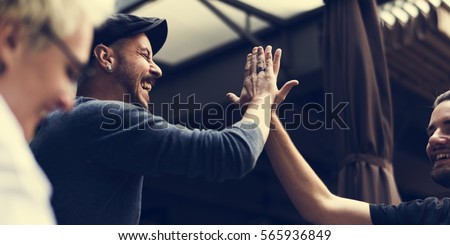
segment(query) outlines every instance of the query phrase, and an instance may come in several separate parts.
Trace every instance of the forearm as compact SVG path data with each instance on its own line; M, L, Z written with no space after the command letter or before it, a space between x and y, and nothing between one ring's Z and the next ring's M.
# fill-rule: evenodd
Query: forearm
M267 153L273 167L279 179L291 200L301 215L309 221L318 224L370 224L370 216L368 204L348 199L341 198L333 195L309 165L297 149L293 143L276 115L272 115L272 128L265 147Z
M247 104L247 108L245 114L243 115L242 122L246 125L252 125L259 128L262 134L264 142L266 142L269 135L270 130L271 112L271 105L273 100L270 99L270 95L265 96L267 97L262 97L254 98L251 102Z
M307 163L303 157L298 151L276 116L272 116L272 128L266 144L265 149L274 170L287 193L299 212L306 218L309 213L312 217L316 217L315 210L320 216L320 211L318 208L331 194L327 188Z

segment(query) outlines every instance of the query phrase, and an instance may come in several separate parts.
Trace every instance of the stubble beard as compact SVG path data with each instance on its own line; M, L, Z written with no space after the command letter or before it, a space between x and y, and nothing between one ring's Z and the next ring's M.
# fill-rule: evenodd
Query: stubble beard
M448 188L450 188L450 167L446 166L442 166L438 168L434 167L433 168L430 174L432 179L437 183L442 186Z
M120 66L119 64L117 71L118 81L124 88L124 102L129 103L135 104L136 105L143 106L141 101L139 99L138 91L138 87L136 86L140 86L139 81L136 81L137 78L133 75L137 73L135 70L133 65L128 65L121 64Z

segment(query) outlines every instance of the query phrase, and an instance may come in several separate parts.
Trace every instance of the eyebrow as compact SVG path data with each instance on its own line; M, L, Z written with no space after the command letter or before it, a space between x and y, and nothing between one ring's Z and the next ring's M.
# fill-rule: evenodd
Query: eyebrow
M430 133L434 131L437 128L433 125L429 125L426 130L427 134L430 135ZM443 122L444 126L450 126L450 119L447 119Z

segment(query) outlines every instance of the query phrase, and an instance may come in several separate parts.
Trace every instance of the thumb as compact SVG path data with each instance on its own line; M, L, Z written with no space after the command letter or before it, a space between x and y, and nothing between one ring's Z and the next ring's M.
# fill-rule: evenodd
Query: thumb
M279 91L277 95L277 103L280 103L285 100L286 97L290 91L293 87L298 85L300 83L296 80L291 80L287 82L286 82Z
M227 93L227 98L231 103L239 105L239 101L240 99L238 96L233 93Z

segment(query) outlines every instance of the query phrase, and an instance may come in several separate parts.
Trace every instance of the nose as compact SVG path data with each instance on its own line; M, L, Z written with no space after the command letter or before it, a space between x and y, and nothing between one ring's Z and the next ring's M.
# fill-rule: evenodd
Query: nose
M449 135L445 134L438 128L439 129L436 129L430 137L428 142L430 146L434 146L443 145L447 144L449 141Z
M63 87L65 88L61 91L60 97L59 95L58 101L56 107L64 111L68 111L72 109L74 104L74 101L76 93L76 89L77 87L75 83L70 83L69 85Z
M153 61L151 62L150 63L149 70L153 77L158 78L160 78L162 75L162 71L160 67Z

